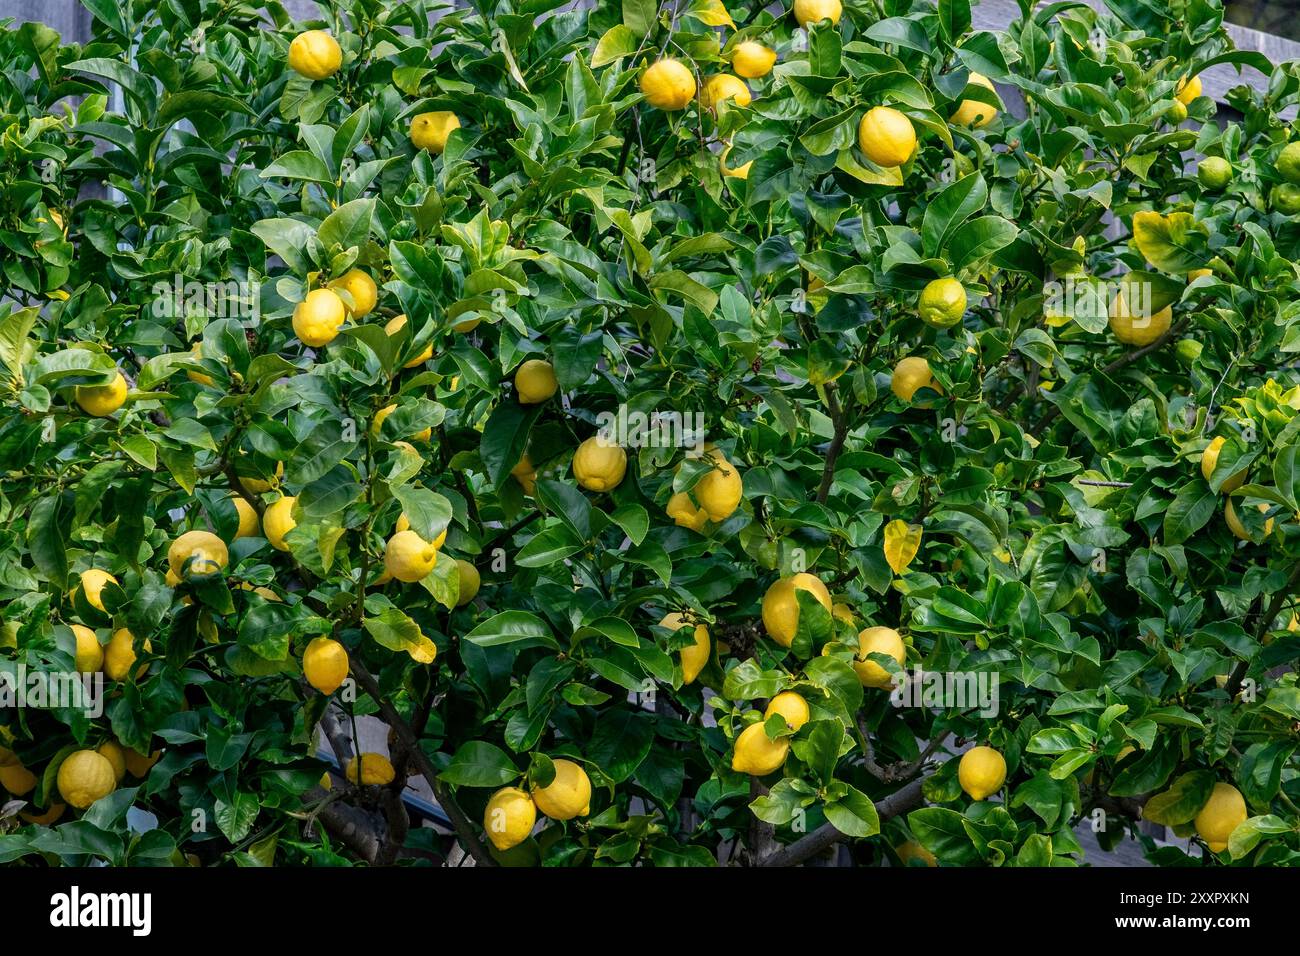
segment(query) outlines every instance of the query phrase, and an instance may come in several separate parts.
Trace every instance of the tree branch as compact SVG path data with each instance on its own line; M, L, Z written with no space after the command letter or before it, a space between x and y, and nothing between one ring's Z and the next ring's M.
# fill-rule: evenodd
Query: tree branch
M843 448L848 429L848 425L838 399L837 389L834 382L830 382L825 385L825 390L828 409L834 430L832 440L828 449L823 473L816 497L818 503L826 503L834 476L836 462Z

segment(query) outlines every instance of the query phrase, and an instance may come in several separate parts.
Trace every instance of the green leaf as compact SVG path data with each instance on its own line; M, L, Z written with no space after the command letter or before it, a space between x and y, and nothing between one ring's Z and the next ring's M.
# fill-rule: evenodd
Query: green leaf
M534 614L524 611L513 610L500 612L472 629L463 639L480 646L487 647L526 641L548 646L558 650L559 646L545 622Z
M439 775L440 781L457 786L480 787L487 788L508 785L519 779L520 772L506 753L492 744L484 741L469 741L459 747L444 770Z

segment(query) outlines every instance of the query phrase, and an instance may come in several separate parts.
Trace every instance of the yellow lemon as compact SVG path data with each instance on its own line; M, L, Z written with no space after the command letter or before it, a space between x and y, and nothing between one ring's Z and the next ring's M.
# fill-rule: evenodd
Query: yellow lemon
M119 584L118 580L111 574L100 569L92 568L80 574L80 589L86 600L90 605L101 611L106 610L102 601L101 592L107 583Z
M706 80L704 90L704 99L707 106L714 109L722 102L729 99L733 101L737 106L746 107L751 103L752 97L751 92L742 79L730 74L718 74Z
M215 385L214 380L211 376L201 372L193 371L187 371L187 376L190 380L202 385L211 386ZM200 361L203 359L201 342L195 342L192 347L191 353L196 361Z
M674 111L684 109L696 95L696 83L692 71L678 60L673 58L664 58L649 66L641 77L640 88L650 105L660 110Z
M282 477L284 468L283 462L276 461L273 479L269 480L257 477L239 474L238 478L240 485L251 494L261 494L271 489L274 485L278 485L278 481Z
M330 695L344 683L349 672L349 656L344 646L338 641L324 637L317 637L308 644L303 655L303 673L309 684L323 694Z
M981 745L972 748L963 754L958 765L958 779L961 787L973 800L984 800L1002 787L1006 776L1006 764L1002 755L996 750L990 747Z
M774 714L779 714L784 717L791 729L797 732L810 718L809 706L803 697L796 693L787 691L779 694L771 699L764 713L764 721Z
M405 531L410 529L410 522L405 513L402 513L395 524L395 531L400 532ZM432 542L433 547L440 550L445 543L449 529L445 528Z
M793 13L800 26L806 27L808 24L828 20L834 25L838 24L842 15L842 5L841 0L795 0L793 7Z
M397 409L397 404L391 404L376 412L371 424L371 431L377 438L380 434L383 423L390 414ZM430 440L432 436L432 430L431 426L409 436L412 440L425 442Z
M862 685L868 687L884 689L892 686L892 678L888 671L866 656L872 653L879 653L892 657L900 666L904 663L906 655L905 645L897 631L892 628L877 626L863 629L858 635L859 647L853 666Z
M87 414L98 417L109 417L124 404L128 391L128 384L119 371L111 383L100 386L77 386L75 390L75 401Z
M311 290L295 308L292 317L292 326L296 336L306 345L313 348L323 347L335 338L346 317L346 308L341 298L331 288Z
M345 776L351 783L365 785L387 785L395 780L396 772L388 758L381 754L373 752L366 752L352 757L347 763Z
M1132 315L1125 296L1122 291L1116 295L1112 303L1109 316L1109 327L1119 341L1129 345L1144 346L1155 341L1169 329L1172 318L1172 306L1167 306L1149 317Z
M410 140L416 148L425 150L436 155L443 154L450 134L461 126L460 119L451 111L432 111L416 115L412 118L409 131Z
M675 524L699 532L708 521L708 515L703 508L697 508L686 491L672 494L667 504L666 511L667 515L674 520Z
M851 625L855 623L854 615L852 609L846 604L837 602L833 604L832 611L832 615L835 619L843 621Z
M511 474L521 486L525 494L532 496L534 491L537 473L526 451L521 458L512 469Z
M721 174L724 178L735 178L743 180L747 179L751 168L753 164L753 159L739 166L733 168L726 165L727 156L730 152L732 147L728 145L723 150L720 156L719 162L719 166Z
M924 387L938 390L927 361L923 357L911 356L903 359L896 365L891 377L891 390L901 401L910 402L917 391Z
M430 543L421 538L416 532L408 530L395 533L387 542L384 559L385 568L397 580L409 583L419 581L432 571L437 561L437 549Z
M531 796L537 810L553 820L561 821L588 815L590 811L591 783L584 769L575 762L562 758L553 760L555 778L545 787L533 787Z
M896 167L907 161L915 151L917 140L915 131L909 118L899 111L889 107L879 106L871 109L861 119L858 132L858 142L863 153L876 165L884 167Z
M378 300L378 289L373 279L363 270L353 268L339 278L329 283L329 289L334 290L341 289L347 292L351 299L352 304L350 307L344 302L345 309L353 319L362 319L375 308Z
M1249 534L1237 515L1231 497L1225 502L1225 521L1233 535L1242 540L1251 540ZM1274 518L1268 518L1265 523L1264 533L1266 536L1272 533L1274 522ZM1268 504L1260 503L1256 508L1262 513L1268 512L1269 508Z
M1247 807L1240 791L1232 785L1217 781L1209 798L1193 820L1197 834L1204 840L1211 851L1218 853L1226 849L1232 832L1248 818Z
M1201 470L1205 480L1209 481L1217 464L1220 453L1227 440L1224 436L1216 436L1204 451L1201 460ZM1226 494L1232 492L1243 484L1247 475L1247 470L1243 469L1237 473L1224 480L1220 487L1220 492Z
M332 75L340 68L342 61L342 51L337 41L325 30L310 30L297 35L290 44L288 58L289 65L294 71L311 80L322 80Z
M1198 75L1189 80L1185 77L1179 80L1175 93L1176 100L1185 106L1190 105L1192 101L1202 94L1202 81Z
M747 79L760 78L768 74L776 62L777 56L775 51L756 41L746 40L737 45L733 53L732 64L736 74Z
M191 530L177 537L168 548L167 559L170 570L183 579L193 575L207 575L216 573L227 565L229 556L226 544L215 534L202 530Z
M707 663L711 653L711 647L709 631L703 623L696 623L693 632L694 644L681 648L680 655L683 674L683 685L692 684ZM680 613L670 613L659 622L659 626L674 632L691 624L692 620Z
M98 672L102 668L104 656L102 648L94 632L89 628L80 624L71 624L70 628L74 635L76 642L75 658L76 662L76 670L80 673L86 674Z
M763 722L756 722L746 727L736 739L732 761L732 770L756 776L765 776L780 768L788 756L789 744L786 738L775 741L768 738Z
M958 108L950 118L951 124L978 128L983 127L992 122L998 112L996 108L978 100L964 99L959 102ZM969 83L982 86L992 91L994 87L991 81L983 75L972 72L969 76Z
M129 748L125 748L125 760L127 771L136 778L144 778L161 757L161 751L154 751L147 756Z
M433 352L433 346L431 342L416 356L405 363L403 367L409 369L420 365L432 358ZM390 320L385 326L385 333L391 336L395 334L405 326L408 320L406 314L401 314Z
M945 328L958 324L964 315L967 305L967 294L962 284L954 278L949 277L936 279L928 283L921 293L918 302L918 312L922 320L929 325Z
M471 563L461 559L457 559L457 567L459 590L457 606L463 606L471 602L478 593L481 583L481 577L476 567Z
M117 783L112 763L104 756L92 750L79 750L68 756L60 766L57 775L57 788L64 802L78 809L86 809L98 800L114 791Z
M126 773L125 752L123 747L114 740L105 740L95 751L108 759L113 768L116 783L120 783Z
M231 500L237 512L238 518L238 527L235 534L236 539L260 535L260 521L257 513L251 505L242 496L234 495Z
M104 653L104 672L111 680L119 681L126 680L137 658L134 647L134 635L126 628L118 628L112 635ZM143 649L147 654L152 651L151 642L146 638L143 642ZM137 680L147 672L147 665L141 665L136 674Z
M297 525L292 513L296 500L296 496L282 496L265 510L263 517L263 532L268 542L277 550L288 551L289 547L284 537Z
M551 398L558 390L558 383L553 367L549 362L538 359L530 359L520 365L515 375L514 384L517 397L521 404L538 404Z
M831 598L823 582L812 574L801 572L779 579L768 588L762 600L761 615L766 633L780 645L790 647L797 633L800 612L796 594L797 589L811 593L830 613L832 606Z
M599 492L611 490L623 480L627 465L627 455L623 448L616 444L610 443L598 435L584 440L576 451L572 463L573 472L580 485L586 489Z
M743 495L743 481L739 470L733 463L723 460L717 462L714 468L700 477L693 489L694 496L700 507L714 523L722 523L735 512Z
M490 841L500 851L507 850L521 843L528 838L536 821L536 807L531 796L520 788L506 787L495 792L489 800L485 812L483 825Z

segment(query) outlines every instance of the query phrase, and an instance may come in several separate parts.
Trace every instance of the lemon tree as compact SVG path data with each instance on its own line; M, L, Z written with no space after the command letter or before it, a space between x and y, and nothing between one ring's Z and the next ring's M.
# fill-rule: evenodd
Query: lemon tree
M1299 139L1281 116L1300 101L1300 72L1231 47L1218 2L1031 6L1003 33L974 29L967 0L798 0L788 12L761 3L517 0L458 10L416 0L323 0L320 20L293 22L279 6L200 2L90 5L95 35L79 46L32 22L0 32L0 341L4 410L0 423L0 689L80 675L101 687L100 708L37 696L0 707L0 862L151 865L366 864L789 865L827 856L861 865L1077 865L1133 836L1159 865L1295 865L1300 856L1297 594L1300 590ZM1199 75L1251 68L1268 79L1227 92L1243 122L1220 122ZM454 835L415 826L399 796L408 782L432 792ZM369 715L388 726L386 748L354 753L354 721ZM132 806L159 820L143 835L127 828ZM1169 827L1161 843L1135 828L1139 818Z

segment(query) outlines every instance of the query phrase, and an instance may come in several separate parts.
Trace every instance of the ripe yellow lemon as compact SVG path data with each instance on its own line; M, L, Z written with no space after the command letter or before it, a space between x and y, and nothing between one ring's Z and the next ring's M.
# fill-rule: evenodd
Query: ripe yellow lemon
M694 644L682 648L680 652L684 686L692 683L707 663L711 652L710 634L704 623L696 623L693 632ZM691 624L692 620L680 613L670 613L659 622L659 626L674 632Z
M538 359L530 359L520 365L515 375L514 384L518 401L523 404L538 404L546 401L554 395L558 388L558 383L553 367L549 362Z
M345 681L349 672L349 656L344 646L338 641L324 637L317 637L308 644L303 655L303 673L309 684L321 693L329 695L335 692Z
M167 559L170 570L183 580L195 574L202 576L216 573L227 565L229 557L226 544L215 534L202 530L192 530L179 535L168 548Z
M537 473L527 453L526 452L511 470L511 474L521 486L525 494L531 496L534 492Z
M420 365L432 358L433 352L433 346L431 342L416 356L404 363L403 367L409 369ZM391 336L395 334L405 326L408 320L406 314L402 313L390 320L385 326L385 333Z
M588 775L581 766L571 760L561 758L553 760L555 778L545 787L533 787L532 798L537 810L553 820L561 821L588 815L590 811L591 785Z
M708 513L702 508L697 508L687 492L676 492L670 498L666 507L666 514L673 519L676 525L688 528L697 532L701 531L708 520Z
M886 669L866 657L872 653L880 653L891 657L901 666L905 662L906 650L901 637L896 630L887 627L877 626L863 629L859 634L859 650L853 665L862 686L883 689L892 687L892 677Z
M395 531L400 532L405 531L410 529L410 521L406 514L402 513L395 524ZM449 529L445 528L432 542L434 549L441 549L445 543Z
M891 390L901 401L910 402L917 391L924 387L937 389L937 385L934 381L927 360L921 357L911 356L903 359L896 365L891 377Z
M346 317L346 308L341 298L331 288L313 290L293 309L292 326L296 336L306 345L313 348L323 347L335 338Z
M748 161L737 167L728 167L726 163L727 156L730 152L732 147L728 144L723 150L719 159L719 166L721 174L724 178L735 178L743 180L747 179L751 168L753 164L753 160Z
M851 625L856 623L852 609L846 604L837 602L833 604L832 611L832 615L835 619L843 621Z
M799 24L804 27L811 23L815 23L828 19L832 25L837 25L842 15L842 5L841 0L795 0L793 7L794 16Z
M120 783L126 773L125 752L123 747L114 740L105 740L95 751L105 757L112 765L116 782Z
M1249 534L1237 515L1231 498L1226 499L1224 515L1226 523L1233 535L1242 540L1250 540ZM1268 518L1265 523L1264 535L1271 535L1274 524L1274 518ZM1268 512L1269 508L1268 504L1260 503L1256 508L1262 513Z
M211 376L201 372L193 371L187 371L187 376L190 380L202 385L211 386L215 385L214 380ZM201 361L203 357L202 354L202 342L195 342L192 347L191 353L195 361Z
M776 62L777 56L775 51L756 41L748 40L737 45L733 53L732 64L735 74L748 79L761 78L769 73Z
M79 582L81 591L88 603L100 611L106 611L100 594L107 583L119 584L118 580L110 573L96 568L92 568L81 573Z
M332 290L342 289L348 293L352 303L350 307L344 302L345 309L353 319L362 319L375 308L378 300L378 289L373 279L363 270L353 268L339 278L330 282L328 287Z
M747 726L736 739L732 761L732 770L756 776L765 776L780 768L788 756L789 744L786 738L774 741L767 736L764 724L760 721Z
M536 821L536 807L531 796L521 789L514 787L505 787L493 794L486 807L483 826L492 844L500 851L507 850L521 843L528 838Z
M87 414L98 417L109 417L124 404L128 391L128 384L119 371L111 383L100 386L77 386L75 390L75 401Z
M958 324L964 315L967 305L967 294L961 282L951 277L934 279L923 289L918 301L918 312L922 320L929 325L945 328Z
M704 99L707 106L714 109L725 100L731 99L737 106L746 107L751 103L752 97L751 92L742 79L730 74L719 74L711 77L705 82Z
M437 561L437 549L430 543L421 538L416 532L408 530L395 533L387 542L384 559L385 569L397 580L409 583L419 581L432 571Z
M693 489L694 496L700 507L714 523L722 523L735 512L743 495L743 481L739 469L732 463L722 458L721 453L714 453L715 467L700 477Z
M1185 77L1179 80L1175 93L1176 100L1186 106L1190 105L1192 101L1202 94L1202 81L1198 75L1189 80Z
M257 513L251 505L242 496L234 495L231 500L238 514L238 527L235 535L235 539L260 535L260 521Z
M1239 790L1230 784L1217 781L1208 800L1196 816L1193 822L1197 833L1213 852L1218 853L1226 849L1232 832L1247 819L1247 807Z
M1112 302L1109 314L1109 327L1119 341L1129 345L1142 346L1150 344L1159 338L1169 329L1172 318L1172 306L1167 306L1149 317L1132 315L1125 295L1121 290Z
M282 477L284 469L283 462L276 461L273 479L269 480L258 477L239 474L238 479L241 486L251 494L261 494L271 489L274 485L278 485L278 481Z
M1201 460L1201 470L1205 480L1209 481L1217 464L1220 453L1227 440L1224 436L1216 436L1204 451ZM1241 471L1224 480L1220 487L1220 492L1226 494L1232 492L1243 484L1247 476L1247 469L1242 469Z
M342 61L342 51L337 41L325 30L311 30L302 33L295 37L289 46L288 61L289 65L294 71L311 80L322 80L332 75L340 68Z
M641 77L640 88L650 106L661 110L672 111L684 109L696 95L696 83L692 71L678 60L673 58L664 58L649 66Z
M387 785L395 780L396 772L388 758L381 754L373 752L365 752L351 757L346 767L345 776L351 783L365 785Z
M477 594L481 585L481 577L475 565L462 559L457 559L457 568L459 588L459 594L456 606L463 606L471 602Z
M125 759L127 771L136 778L144 778L150 771L153 765L162 757L162 751L154 751L147 756L129 748L125 748Z
M764 713L764 720L768 719L774 714L779 714L784 717L792 730L797 732L810 718L810 711L806 700L797 693L787 691L779 694L771 699Z
M958 108L950 118L950 124L979 128L987 125L993 121L998 111L992 106L978 100L964 99L959 102ZM972 72L969 76L968 83L982 86L990 90L995 90L992 82L986 77L980 74Z
M104 672L111 680L119 681L126 680L137 658L134 646L134 635L126 628L118 628L113 633L104 651ZM152 651L151 642L146 638L143 643L143 649L147 654ZM147 665L141 665L136 674L137 680L147 672Z
M416 148L426 150L435 155L443 154L450 134L461 126L460 119L451 111L432 111L416 115L412 118L409 131L410 140Z
M576 451L572 463L573 472L580 485L586 489L599 492L612 490L624 479L627 465L627 455L623 448L607 441L599 435L584 440Z
M973 800L984 800L1002 787L1006 776L1006 763L1002 755L996 749L982 745L971 748L962 755L958 768L958 779L961 787Z
M766 633L779 644L789 648L797 633L800 612L796 594L797 589L811 593L830 613L832 602L828 591L822 581L811 573L801 572L779 579L768 588L762 600L761 615Z
M79 750L68 756L60 766L57 775L57 788L64 802L78 809L86 809L98 800L114 791L117 783L112 763L104 756L92 750Z
M372 435L379 436L383 423L389 415L397 409L397 404L391 404L376 412L371 424ZM432 438L432 429L429 427L408 436L411 440L426 442Z
M915 151L917 140L914 128L906 115L890 107L879 106L871 109L861 119L858 132L858 142L863 153L876 165L884 167L897 167L907 161Z
M297 525L292 513L296 500L296 496L282 496L265 510L263 517L263 532L268 542L277 550L288 551L289 547L284 537Z

